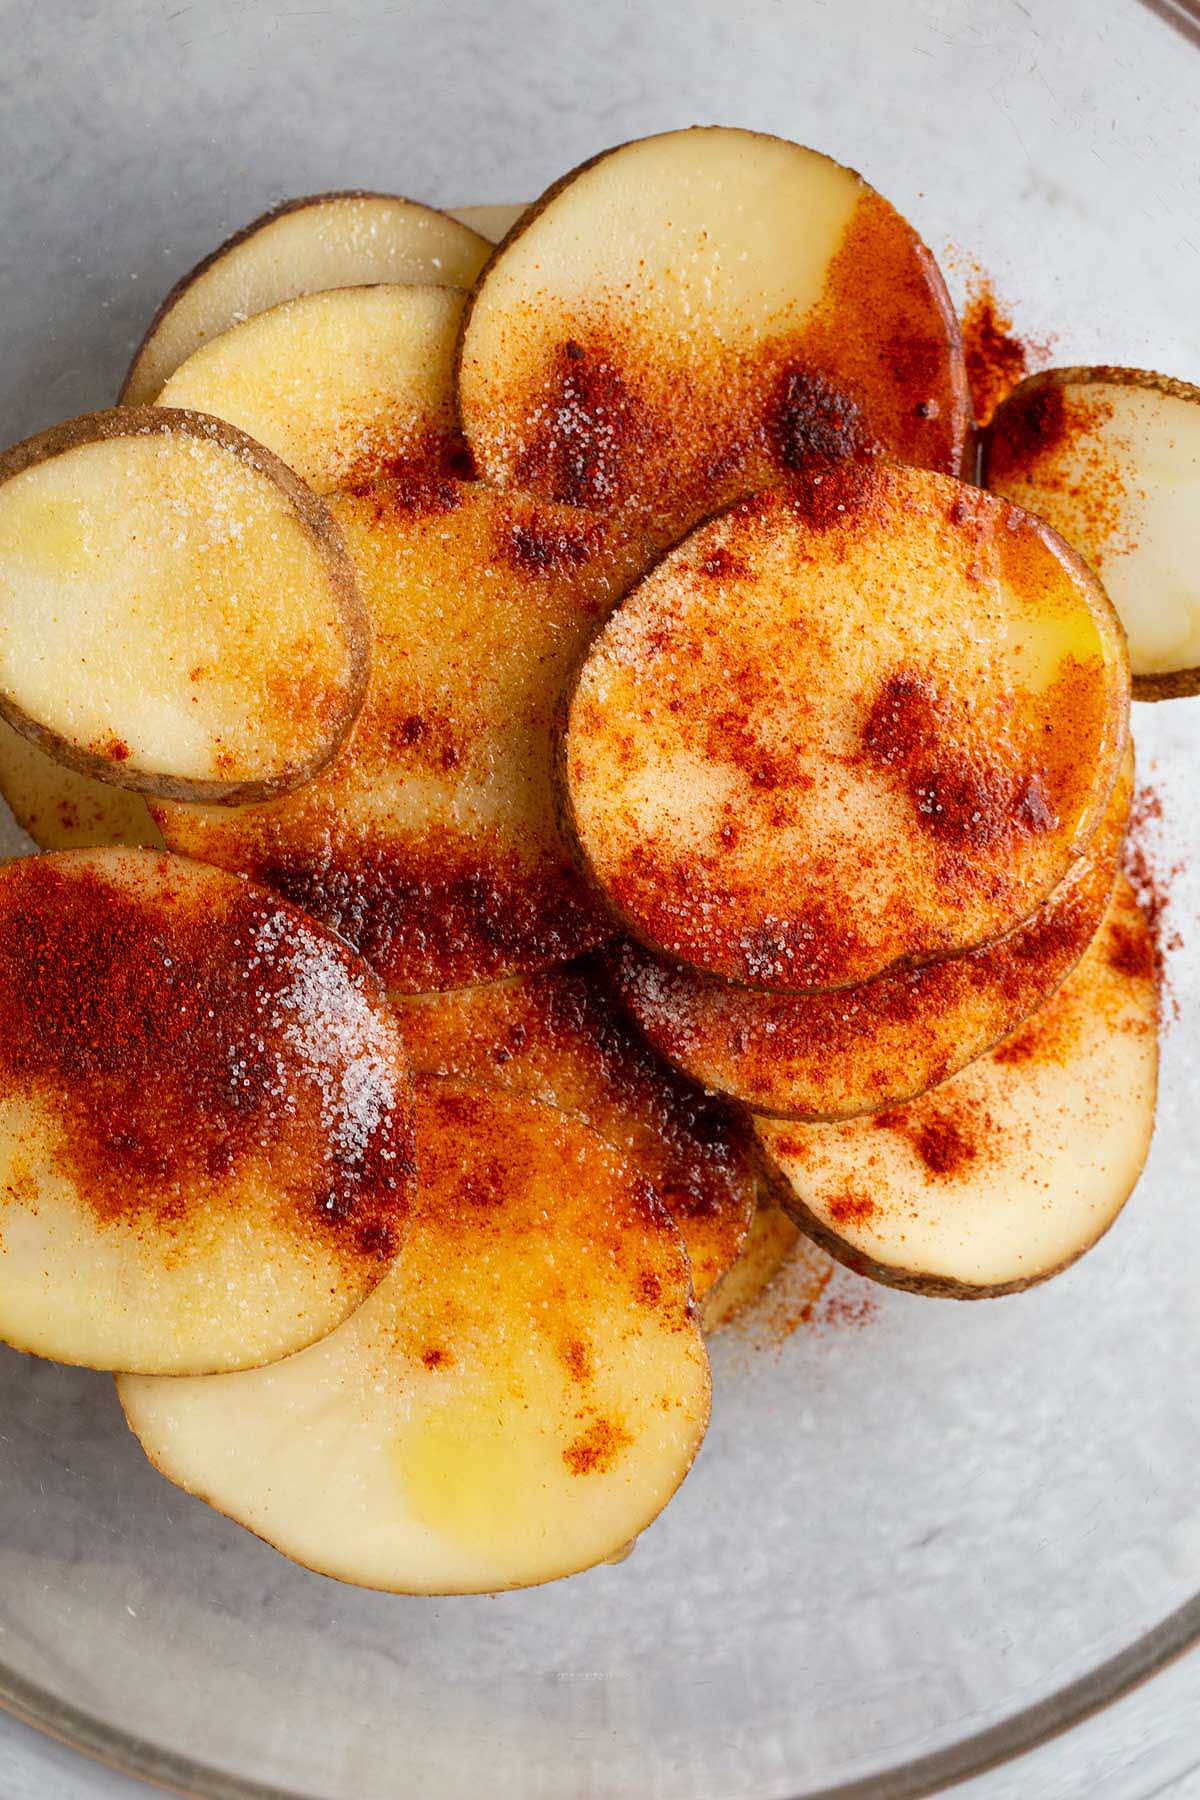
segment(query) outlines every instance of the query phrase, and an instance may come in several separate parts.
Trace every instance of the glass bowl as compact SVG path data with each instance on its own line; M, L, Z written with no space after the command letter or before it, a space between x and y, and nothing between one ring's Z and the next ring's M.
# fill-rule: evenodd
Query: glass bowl
M1200 1409L1193 1351L1200 1257L1193 1212L1200 1147L1195 1068L1200 1009L1194 775L1200 755L1200 700L1134 709L1141 770L1162 800L1149 851L1171 881L1168 1024L1157 1135L1143 1182L1117 1227L1079 1266L1040 1291L972 1307L881 1291L838 1276L808 1321L784 1337L787 1287L750 1326L715 1342L715 1421L693 1476L629 1561L543 1590L484 1599L406 1600L357 1591L304 1572L154 1475L123 1426L109 1380L0 1352L0 1699L27 1719L120 1766L199 1796L372 1800L461 1796L796 1800L915 1795L1013 1754L1105 1704L1200 1634ZM8 5L2 146L8 169L0 282L0 388L6 439L111 400L133 343L170 282L232 228L282 196L353 184L400 190L446 204L527 196L604 144L690 120L742 123L805 140L858 167L917 222L960 288L977 262L1056 362L1129 362L1200 380L1200 170L1196 118L1200 32L1190 0L738 0L675 0L648 8L434 0L290 9L235 1L68 0L28 9Z

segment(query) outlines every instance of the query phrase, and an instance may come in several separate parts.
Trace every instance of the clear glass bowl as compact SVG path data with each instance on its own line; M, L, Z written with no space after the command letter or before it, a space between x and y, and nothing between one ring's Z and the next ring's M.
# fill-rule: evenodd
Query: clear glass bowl
M1095 1253L1045 1290L973 1307L881 1292L860 1329L803 1328L771 1353L718 1341L715 1422L692 1478L629 1561L544 1590L489 1599L405 1600L358 1592L304 1572L156 1477L123 1427L109 1381L0 1352L0 1698L20 1714L123 1767L201 1796L423 1796L773 1797L908 1796L1012 1754L1107 1702L1200 1633L1200 1406L1193 1354L1200 1253L1193 1209L1200 1144L1195 1072L1200 1003L1196 873L1176 877L1171 912L1186 940L1169 961L1178 1014L1165 1036L1162 1104L1152 1159L1130 1209ZM1200 162L1196 118L1200 35L1189 0L663 1L651 8L423 0L289 11L232 0L193 6L88 0L24 9L8 3L1 144L9 171L0 272L0 391L7 439L111 399L131 346L162 291L227 231L279 197L344 184L398 189L445 203L526 196L603 144L692 119L747 123L811 142L864 170L962 271L976 257L1058 361L1129 361L1200 380ZM1200 701L1135 709L1142 770L1162 793L1161 864L1190 859Z

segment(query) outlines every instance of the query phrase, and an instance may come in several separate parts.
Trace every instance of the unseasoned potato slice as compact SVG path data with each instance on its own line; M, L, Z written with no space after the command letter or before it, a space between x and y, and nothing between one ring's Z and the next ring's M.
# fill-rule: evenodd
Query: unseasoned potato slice
M419 1085L417 1154L422 1175L422 1206L396 1269L358 1313L321 1345L259 1374L170 1382L124 1377L118 1389L129 1422L155 1467L302 1563L348 1582L411 1593L488 1591L545 1582L605 1560L651 1523L686 1474L706 1427L709 1371L689 1295L687 1262L674 1229L639 1176L583 1122L515 1093L434 1080Z
M41 849L51 851L112 846L163 848L163 841L142 795L81 774L53 759L0 718L0 790L15 819Z
M572 171L529 208L472 295L462 343L458 397L463 425L482 476L501 485L532 488L545 497L601 510L633 504L681 528L715 507L818 455L858 454L883 449L917 464L960 473L968 420L967 391L958 325L933 258L905 220L854 172L798 144L747 131L703 127L625 143Z
M76 418L0 455L0 714L37 745L74 769L134 790L227 803L285 791L315 775L341 745L363 700L369 657L369 628L340 533L325 507L276 457L225 422L199 414L158 408L128 408Z
M755 1215L738 1258L705 1298L702 1311L702 1324L706 1336L719 1330L756 1303L765 1293L795 1252L800 1235L798 1227L783 1208L773 1202L760 1206ZM814 1258L823 1254L810 1246Z
M660 1195L678 1228L689 1257L695 1294L701 1299L737 1259L755 1210L758 1182L744 1115L709 1095L663 1061L615 1009L608 978L591 957L563 969L454 992L398 1000L400 1022L417 1074L449 1075L498 1083L578 1114L627 1156Z
M806 995L769 994L733 985L660 960L626 939L613 951L611 966L617 993L659 1052L706 1086L741 1100L760 1113L817 1120L845 1118L911 1099L985 1052L1050 997L1085 952L1102 920L1116 880L1132 792L1133 760L1130 748L1103 821L1085 854L1031 920L988 946L849 989Z
M305 296L263 312L205 345L185 361L164 386L158 403L213 413L232 422L274 452L320 494L358 483L430 457L455 430L452 372L463 294L442 286L387 286L339 289Z
M22 1350L89 1367L171 1373L213 1371L259 1365L303 1347L338 1325L380 1281L404 1237L413 1190L411 1081L401 1036L373 977L343 944L273 895L210 868L149 851L104 850L18 860L0 870L0 1338Z
M224 809L155 805L154 813L169 846L264 879L353 942L395 990L418 991L454 987L569 960L611 936L612 922L573 865L555 815L552 732L569 672L614 596L617 568L601 524L580 514L435 474L382 484L332 498L375 629L369 696L351 740L335 763L304 790L263 807Z
M492 244L499 243L528 209L525 204L502 203L480 203L450 210L450 216L477 232Z
M1154 700L1200 692L1200 388L1146 371L1096 366L1046 371L1021 384L998 410L985 440L984 469L987 486L1044 517L1091 565L1108 590L1127 633L1135 698Z
M1039 520L951 478L881 462L832 464L744 502L696 530L634 587L594 640L572 692L565 745L565 787L579 846L596 880L633 935L650 948L731 980L776 990L828 990L969 948L999 936L1035 911L1091 839L1108 799L1127 737L1128 675L1122 631L1102 591L1081 563Z
M376 283L432 284L468 289L489 255L488 239L446 214L398 196L351 191L312 196L284 203L239 231L186 275L166 297L134 356L119 398L126 404L147 404L156 399L173 371L202 344L257 313L301 295L335 288Z
M1089 1248L1111 1224L1138 1180L1153 1130L1157 1071L1157 970L1153 941L1128 883L1122 879L1094 945L1049 1003L988 1055L913 1103L843 1124L806 1126L760 1119L757 1128L765 1153L790 1186L785 1201L803 1229L853 1268L893 1285L962 1298L1020 1290L1061 1270Z

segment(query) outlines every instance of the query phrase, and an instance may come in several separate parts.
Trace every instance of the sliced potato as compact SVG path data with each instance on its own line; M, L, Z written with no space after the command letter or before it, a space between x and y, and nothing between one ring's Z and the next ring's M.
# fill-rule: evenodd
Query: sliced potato
M1092 948L1050 1002L987 1056L909 1105L838 1125L800 1125L760 1119L756 1129L769 1160L790 1186L786 1202L803 1230L857 1271L914 1291L964 1298L1015 1291L1047 1278L1073 1262L1107 1230L1137 1183L1152 1135L1157 1077L1157 969L1153 938L1123 877Z
M738 1258L705 1298L702 1311L702 1325L706 1336L719 1330L756 1303L765 1293L795 1251L800 1237L799 1229L786 1211L776 1203L760 1206L753 1220Z
M145 850L100 850L22 859L0 869L0 1338L25 1352L104 1369L196 1373L255 1366L298 1350L338 1325L381 1280L404 1237L413 1191L412 1083L400 1033L374 980L346 946L272 894L210 868Z
M1123 634L1102 589L1042 522L951 478L881 462L831 465L746 501L698 528L634 587L593 641L570 700L564 757L566 793L579 846L597 882L632 934L649 948L725 978L768 990L828 990L969 948L999 936L1033 913L1089 842L1106 805L1126 742L1129 686Z
M736 1261L754 1216L758 1180L744 1115L704 1092L664 1062L616 1011L607 975L591 957L564 969L450 993L398 999L399 1019L416 1073L452 1076L498 1083L577 1114L624 1153L655 1189L675 1221L688 1254L696 1298L702 1298Z
M444 213L396 196L349 190L292 200L260 217L227 240L180 281L166 297L136 352L119 396L123 404L147 404L155 400L173 371L205 342L247 318L300 295L335 288L382 282L470 287L491 250L485 237Z
M575 867L558 825L554 797L552 732L568 673L613 598L615 575L601 525L574 512L440 476L426 483L395 482L332 498L374 624L374 654L368 699L349 744L331 767L301 791L263 807L201 808L156 804L153 811L169 846L266 881L354 943L394 989L411 992L454 987L569 960L611 936L612 922Z
M686 1474L705 1430L709 1403L708 1367L689 1296L687 1263L676 1233L638 1175L583 1122L520 1095L456 1082L419 1083L417 1149L423 1202L396 1270L352 1319L315 1349L254 1375L168 1382L125 1377L118 1388L128 1421L159 1471L313 1569L360 1585L412 1593L478 1592L537 1584L589 1567L621 1549L656 1516Z
M1092 566L1110 594L1127 633L1135 698L1151 700L1200 693L1200 388L1143 370L1092 366L1046 371L1021 384L998 409L984 443L984 472L987 486L1044 517Z
M0 790L18 825L45 851L115 846L163 848L163 841L141 795L77 773L46 754L0 718Z
M761 1113L814 1120L842 1119L909 1100L981 1055L1048 999L1083 955L1104 917L1117 875L1133 787L1133 756L1130 748L1101 825L1087 851L1033 918L989 946L849 989L810 995L765 994L668 964L625 939L612 953L610 966L620 998L656 1049L706 1087L740 1100Z
M452 370L464 295L445 286L388 286L346 288L304 296L265 311L208 343L186 360L165 384L157 403L218 414L266 445L319 494L367 481L423 461L449 443L455 427Z
M528 208L525 204L499 203L482 203L449 210L450 216L478 233L492 244L500 243Z
M38 746L78 772L142 792L226 803L283 792L311 778L339 749L363 700L369 663L369 627L339 530L323 504L279 460L228 423L192 412L126 407L69 421L0 454L0 715Z
M572 171L529 208L473 292L461 347L459 406L464 429L483 478L600 511L635 504L679 529L723 503L817 456L886 451L915 463L960 473L968 425L967 387L958 325L934 260L907 222L854 172L798 144L743 130L699 127L621 145Z

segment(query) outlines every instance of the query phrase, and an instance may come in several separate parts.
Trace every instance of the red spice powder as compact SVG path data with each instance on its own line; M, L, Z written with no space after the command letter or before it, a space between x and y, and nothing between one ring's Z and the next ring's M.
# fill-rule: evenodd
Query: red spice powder
M1143 784L1136 791L1131 811L1124 855L1125 872L1136 894L1153 941L1164 1014L1179 1018L1179 1001L1171 992L1165 969L1165 957L1182 947L1182 937L1173 920L1168 920L1171 898L1170 883L1183 872L1183 862L1163 863L1160 846L1156 841L1163 816L1161 797L1151 785Z
M872 1283L834 1262L823 1249L802 1238L766 1291L730 1321L720 1338L736 1338L751 1354L771 1353L777 1356L791 1337L800 1330L821 1336L867 1324L877 1310L878 1303Z
M1019 335L1007 306L998 298L991 280L978 264L971 263L966 302L961 321L965 359L976 424L982 427L989 423L998 405L1030 371L1033 363L1045 359L1051 349L1048 342Z

